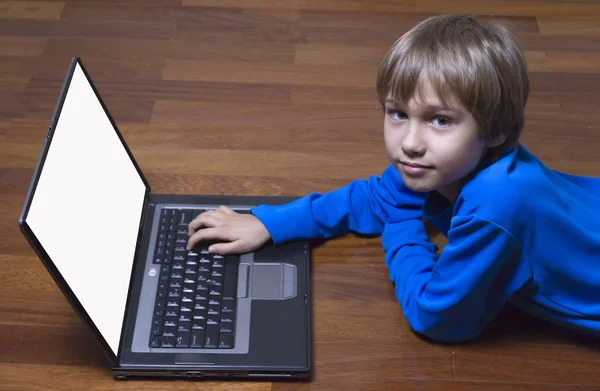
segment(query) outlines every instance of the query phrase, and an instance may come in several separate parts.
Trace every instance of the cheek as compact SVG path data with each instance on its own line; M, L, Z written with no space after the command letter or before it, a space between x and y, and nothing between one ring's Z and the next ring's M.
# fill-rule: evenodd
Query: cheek
M384 143L386 151L390 157L394 155L394 152L396 148L397 142L396 137L397 139L397 135L396 135L388 128L384 124Z

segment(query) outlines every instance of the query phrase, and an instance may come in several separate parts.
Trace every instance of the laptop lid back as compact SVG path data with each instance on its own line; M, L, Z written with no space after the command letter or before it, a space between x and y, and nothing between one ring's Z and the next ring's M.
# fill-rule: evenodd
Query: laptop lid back
M111 364L117 365L127 300L145 200L150 189L79 59L75 57L71 63L36 167L19 222L23 232L65 295L85 322L89 325L100 341Z

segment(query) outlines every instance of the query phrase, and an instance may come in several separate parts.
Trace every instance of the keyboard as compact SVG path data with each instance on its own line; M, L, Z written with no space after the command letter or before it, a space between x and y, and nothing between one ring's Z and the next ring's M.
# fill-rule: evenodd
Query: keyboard
M188 253L186 249L188 238L188 223L205 210L173 209L162 209L159 230L153 259L153 263L160 265L159 279L149 346L153 348L185 348L230 349L234 348L235 322L235 309L237 293L238 270L240 261L239 256L223 256L208 253L208 243L201 244Z

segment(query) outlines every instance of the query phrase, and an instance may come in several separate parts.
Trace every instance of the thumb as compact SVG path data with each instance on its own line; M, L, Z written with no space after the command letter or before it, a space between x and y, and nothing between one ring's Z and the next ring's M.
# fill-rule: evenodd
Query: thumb
M243 243L238 240L233 242L223 243L218 243L212 244L209 248L209 252L223 255L240 253L243 252Z

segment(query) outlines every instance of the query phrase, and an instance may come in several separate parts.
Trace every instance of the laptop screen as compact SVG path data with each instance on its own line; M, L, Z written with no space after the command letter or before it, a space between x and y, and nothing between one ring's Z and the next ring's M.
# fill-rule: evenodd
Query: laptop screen
M118 352L120 338L146 187L79 64L77 63L64 101L26 218L26 222L116 356Z

